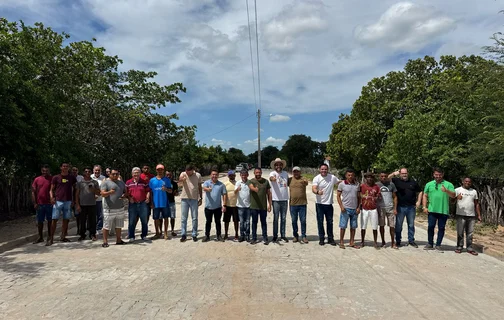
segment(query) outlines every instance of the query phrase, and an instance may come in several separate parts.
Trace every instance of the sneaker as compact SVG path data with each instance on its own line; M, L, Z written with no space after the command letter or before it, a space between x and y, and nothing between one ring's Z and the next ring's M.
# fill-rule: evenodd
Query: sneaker
M295 243L299 242L299 241L298 237L294 237L293 239L293 243Z
M304 236L302 240L303 242L303 243L307 244L308 242L307 238L305 237Z
M141 237L141 240L144 241L149 241L147 237Z
M206 242L210 241L210 237L208 236L206 236L202 241L202 242Z
M193 242L197 242L198 240L199 239L195 236L192 237Z
M285 237L281 237L281 238L284 242L288 243L290 241Z
M250 243L252 245L254 245L258 243L257 239L252 239Z
M333 240L335 239L332 239L328 241L328 245L329 244L333 246L336 246L337 245L335 241Z
M425 244L424 250L434 250L434 249L433 245L427 244L426 246Z
M173 237L177 236L177 232L176 234L173 230L171 233L171 234Z
M224 242L226 240L221 237L222 236L217 236L216 241L220 242Z
M401 242L396 242L396 246L399 247L401 247L401 245L402 247Z
M245 237L240 237L238 241L239 243L240 241L240 243L245 241Z
M78 238L78 240L79 242L85 240L85 237L82 237L82 236ZM42 239L42 241L43 241L43 240Z
M134 243L135 239L133 238L129 238L128 242L130 243Z
M320 246L324 246L325 243L324 240L320 240L319 243Z
M413 241L411 242L408 243L408 244L413 247L416 248L418 248L418 245Z
M228 236L227 234L224 236L224 240L228 240ZM220 237L221 236L217 237L220 238Z
M435 246L434 249L436 252L443 253L444 252L441 247L442 246Z
M275 243L279 240L278 239L277 237L273 237L272 240L273 243Z
M263 241L264 245L268 245L269 243L269 242L268 238L267 238L263 239Z
M181 237L180 242L185 242L187 238L185 235Z

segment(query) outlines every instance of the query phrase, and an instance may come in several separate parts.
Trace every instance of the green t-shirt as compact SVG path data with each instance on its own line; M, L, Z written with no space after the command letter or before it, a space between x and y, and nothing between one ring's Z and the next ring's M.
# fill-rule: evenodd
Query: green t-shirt
M267 191L271 188L268 179L262 178L258 180L254 178L250 180L250 183L259 188L259 192L255 192L250 189L250 209L267 210Z
M428 211L430 212L443 214L448 215L449 213L449 195L441 190L443 185L449 191L455 192L455 189L452 183L444 180L439 184L434 180L425 185L424 192L427 196L428 202Z

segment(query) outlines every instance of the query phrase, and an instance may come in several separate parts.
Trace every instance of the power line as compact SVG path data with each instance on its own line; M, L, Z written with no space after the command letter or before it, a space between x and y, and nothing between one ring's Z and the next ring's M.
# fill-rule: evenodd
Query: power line
M219 131L207 136L201 140L205 140L209 138L225 131L235 126L256 115L256 113L254 112L245 118L235 123L234 124Z

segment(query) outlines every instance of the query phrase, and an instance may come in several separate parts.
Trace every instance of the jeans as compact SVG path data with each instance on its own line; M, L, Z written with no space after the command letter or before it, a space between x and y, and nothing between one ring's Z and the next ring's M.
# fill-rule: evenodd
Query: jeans
M259 217L260 217L261 223L262 234L263 240L267 240L268 237L267 232L267 223L266 219L267 215L267 211L265 210L254 209L250 209L250 211L252 218L252 238L253 240L257 240L257 226Z
M148 216L148 205L144 202L140 202L138 203L129 203L128 212L128 238L135 239L135 233L137 218L139 218L141 222L141 238L145 238L147 236L148 228L147 218Z
M415 232L415 227L414 222L416 215L416 211L415 206L398 206L397 209L396 223L395 227L396 239L396 243L399 244L401 243L404 218L406 217L408 228L408 242L414 242L415 240L414 236Z
M434 230L436 225L436 221L438 224L438 233L437 237L436 246L440 246L442 242L445 232L445 226L449 216L444 214L436 213L429 212L428 217L428 244L433 245L434 234Z
M318 230L319 240L323 241L325 239L324 222L324 216L327 224L327 233L329 241L334 240L333 227L333 222L334 210L332 205L328 205L316 203L316 213Z
M457 223L457 249L462 250L464 243L464 231L466 235L466 245L467 251L473 251L472 247L473 235L476 219L476 217L472 216L466 216L456 215Z
M191 210L192 226L192 236L197 238L198 222L198 200L194 199L181 199L181 235L186 236L187 223L189 211L189 209Z
M250 210L249 208L244 208L238 207L239 220L240 230L240 236L243 237L249 238L250 236L250 219L251 215Z
M52 216L52 220L58 220L61 214L63 214L63 220L70 220L72 215L71 211L71 207L72 201L55 201L57 202L53 205Z
M89 236L91 237L96 235L96 205L86 206L82 205L84 206L81 206L81 211L77 218L80 219L80 228L79 232L80 236L84 238L86 234L86 225L87 223L87 228L89 231Z
M273 224L273 237L277 238L278 232L278 222L280 216L280 233L281 237L285 237L286 233L286 217L288 202L286 201L272 201L273 211L274 215Z
M299 237L298 230L298 226L297 222L299 216L299 218L301 225L301 232L302 238L306 238L306 214L307 206L305 205L297 205L295 206L290 206L290 211L292 223L293 231L293 235L296 239L297 238Z
M97 220L96 229L98 230L102 230L103 226L103 210L102 201L96 201L96 222Z
M206 219L205 230L205 236L208 237L210 236L211 225L212 223L212 219L214 219L216 226L216 233L217 237L221 237L221 220L220 222L222 215L222 208L212 209L205 208L205 215Z

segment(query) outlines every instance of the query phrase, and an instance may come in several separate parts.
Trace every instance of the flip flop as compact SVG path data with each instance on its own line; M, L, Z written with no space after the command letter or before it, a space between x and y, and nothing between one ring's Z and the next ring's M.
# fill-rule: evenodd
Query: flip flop
M45 241L41 238L38 239L31 244L35 244L40 243Z
M468 251L468 253L472 255L476 256L479 254L475 251Z
M460 249L456 249L455 252L455 253L460 254L461 252L461 250Z
M362 248L358 245L355 244L350 246L355 249L359 249Z
M339 247L341 249L346 249L345 245L344 244L340 244Z
M393 247L392 245L392 249L394 249L398 250L399 249L398 246L394 245Z
M105 248L109 247L109 244L108 243L104 243L103 242L102 247Z

